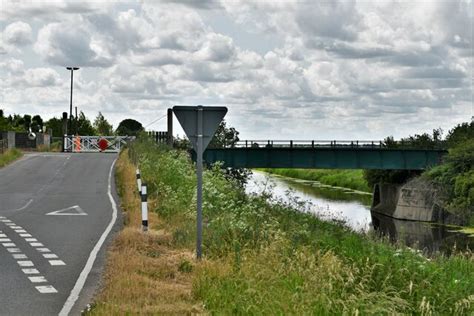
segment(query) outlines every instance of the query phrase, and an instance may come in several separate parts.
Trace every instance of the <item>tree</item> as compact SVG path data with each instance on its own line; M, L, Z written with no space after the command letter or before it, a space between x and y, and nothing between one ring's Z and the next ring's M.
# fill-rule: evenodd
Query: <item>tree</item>
M235 128L231 127L227 127L225 120L223 120L219 125L208 147L220 148L225 147L234 147L239 140L239 132ZM252 172L248 169L242 168L226 168L225 173L227 177L234 179L243 187L247 182Z
M32 132L36 132L43 131L43 120L40 115L34 115L31 121L31 125L30 125Z
M141 123L133 119L124 119L126 120L121 121L116 131L116 134L124 136L137 136L140 132L144 131L144 129Z
M108 136L113 135L113 127L105 118L101 112L100 111L94 121L93 125L98 134L99 135L104 136Z
M78 118L77 119L77 131L79 135L88 136L92 136L96 135L96 132L92 125L90 121L85 115L82 111L81 111Z
M238 138L239 132L235 128L231 127L227 127L225 120L223 120L219 125L214 136L209 144L208 148L209 147L219 148L224 147L234 147L239 140L239 136Z
M54 117L50 119L45 123L46 130L47 129L51 129L52 131L52 136L55 137L62 137L63 135L63 126L62 119Z

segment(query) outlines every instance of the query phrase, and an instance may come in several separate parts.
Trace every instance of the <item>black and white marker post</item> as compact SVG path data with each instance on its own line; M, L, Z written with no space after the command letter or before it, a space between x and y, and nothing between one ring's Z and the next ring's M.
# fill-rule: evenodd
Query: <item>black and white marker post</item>
M137 187L139 194L141 191L142 186L141 179L140 171L137 167L136 172Z
M141 201L142 221L142 229L144 232L148 231L148 216L147 197L147 188L146 184L142 184L141 191Z
M196 255L197 259L201 259L202 255L202 222L203 218L202 201L202 188L203 182L202 178L203 168L203 153L214 135L219 125L227 112L227 107L221 107L187 106L174 106L173 111L190 141L196 154L197 195L197 218Z

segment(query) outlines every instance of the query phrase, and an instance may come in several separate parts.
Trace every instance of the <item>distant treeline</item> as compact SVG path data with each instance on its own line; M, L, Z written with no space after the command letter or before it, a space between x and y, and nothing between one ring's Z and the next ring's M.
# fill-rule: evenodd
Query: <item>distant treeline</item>
M95 136L122 135L135 135L144 130L142 124L135 120L131 119L124 119L115 130L100 111L93 121L93 122L81 111L78 116L72 118L72 130L74 134L81 135ZM4 111L0 108L0 131L15 131L19 132L23 131L42 132L46 132L51 129L53 137L61 137L63 134L63 125L61 117L54 117L46 121L39 115L33 115L26 114L22 115L16 114L5 116Z

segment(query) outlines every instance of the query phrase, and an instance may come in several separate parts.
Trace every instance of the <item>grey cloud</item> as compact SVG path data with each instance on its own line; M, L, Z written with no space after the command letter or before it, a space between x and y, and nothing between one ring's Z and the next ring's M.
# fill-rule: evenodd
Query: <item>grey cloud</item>
M219 0L164 0L163 2L173 3L180 4L199 9L221 9L222 7Z
M298 9L295 17L297 24L304 35L310 39L314 36L349 41L354 41L357 37L357 26L359 19L359 15L354 1L324 1L320 2L311 2L311 5L305 3L300 5Z

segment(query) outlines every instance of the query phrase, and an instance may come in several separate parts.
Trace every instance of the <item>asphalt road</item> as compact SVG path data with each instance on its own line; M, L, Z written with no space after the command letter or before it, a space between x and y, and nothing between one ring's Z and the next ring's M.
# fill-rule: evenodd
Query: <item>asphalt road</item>
M120 222L117 218L120 214L115 191L113 167L117 154L64 154L38 153L27 155L20 160L0 170L0 315L77 315L91 299L98 286L105 259L105 250L113 234L118 228Z

